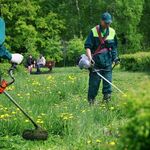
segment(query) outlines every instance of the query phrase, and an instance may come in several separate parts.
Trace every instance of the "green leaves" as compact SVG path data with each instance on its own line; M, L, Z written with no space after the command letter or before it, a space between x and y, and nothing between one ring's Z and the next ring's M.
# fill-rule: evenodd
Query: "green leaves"
M131 89L130 92L126 98L121 103L122 109L128 118L129 118L127 123L121 127L121 131L120 129L121 135L119 141L118 150L123 149L133 150L132 149L138 150L145 149L145 150L149 149L150 143L149 145L150 135L150 115L149 111L150 107L149 97L150 97L148 93L150 85L149 83L149 79L147 77L143 76L143 82L141 83L137 83L140 85L135 88L136 89Z
M43 8L40 4L42 4L36 0L31 1L27 0L22 0L24 1L16 1L8 3L6 2L2 2L4 3L2 8L3 16L6 22L6 27L7 37L6 44L8 48L12 48L10 49L15 52L32 54L36 56L39 52L44 54L46 58L50 58L59 61L62 59L61 54L60 38L61 32L65 29L64 22L64 21L59 18L57 14L50 11L46 14L42 12Z
M83 46L84 45L84 41L82 39L78 38L75 37L75 38L71 40L68 42L67 51L67 55L68 61L72 62L70 61L74 60L75 62L79 56L80 57L81 54L85 53L85 50Z
M140 53L130 54L122 55L121 58L121 68L126 69L124 70L135 71L149 71L150 69L150 53L148 52L138 52Z
M54 54L52 54L54 51L49 52L52 42L48 43L49 41L53 41L60 44L58 47L62 45L65 49L65 45L62 44L60 40L62 40L70 43L70 42L74 37L81 38L85 39L90 31L95 25L100 23L100 16L103 12L107 11L111 13L113 17L113 22L111 26L115 29L119 40L119 49L118 47L119 53L134 53L141 50L144 46L144 48L149 46L149 10L150 4L149 6L148 0L134 0L130 1L120 0L72 0L69 1L65 0L31 0L12 0L0 0L1 5L2 15L6 22L6 29L7 35L6 44L7 48L12 50L16 52L29 53L33 51L37 53L43 52L47 58L52 58L52 55L55 55L53 59L55 60L58 51ZM72 50L69 55L69 59L72 59L70 63L74 63L74 55L71 56ZM61 49L59 49L58 57L56 60L60 60ZM77 46L76 53L82 49ZM61 59L63 58L61 55Z

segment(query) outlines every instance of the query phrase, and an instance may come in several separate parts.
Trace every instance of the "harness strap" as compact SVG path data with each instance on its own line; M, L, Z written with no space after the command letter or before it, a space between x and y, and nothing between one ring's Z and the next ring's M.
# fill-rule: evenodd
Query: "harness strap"
M105 52L106 51L110 49L107 48L101 48L102 44L105 44L105 41L108 35L105 35L103 38L100 31L99 30L100 28L98 24L96 27L96 28L100 42L99 46L98 47L94 53L93 56L94 56L99 53Z

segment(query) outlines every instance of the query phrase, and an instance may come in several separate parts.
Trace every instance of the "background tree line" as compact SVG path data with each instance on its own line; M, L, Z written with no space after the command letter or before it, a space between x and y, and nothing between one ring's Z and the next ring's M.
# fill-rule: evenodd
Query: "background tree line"
M101 14L106 11L110 12L113 17L113 22L112 27L116 30L118 38L119 44L119 54L128 53L134 53L138 51L148 51L149 47L150 33L150 28L149 24L150 20L150 4L148 0L85 0L44 0L0 0L1 8L2 15L6 22L7 30L7 35L6 44L7 48L12 51L24 53L26 55L31 54L36 57L40 53L44 54L47 59L52 59L56 61L60 65L71 65L75 64L75 60L80 54L84 53L84 42L92 27L99 23Z

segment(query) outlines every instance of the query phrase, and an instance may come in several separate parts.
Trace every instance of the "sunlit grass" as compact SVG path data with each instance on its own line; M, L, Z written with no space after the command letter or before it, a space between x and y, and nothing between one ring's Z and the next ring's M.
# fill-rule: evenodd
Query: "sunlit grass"
M33 125L22 114L4 95L0 95L0 148L7 149L15 148L13 149L38 149L42 150L53 149L59 149L63 150L70 149L79 149L77 150L86 149L114 149L117 144L119 133L118 128L127 121L126 115L125 115L120 106L123 96L114 89L112 100L109 105L103 104L98 104L93 107L89 107L86 99L87 95L88 81L88 72L77 69L79 68L71 67L69 68L55 68L53 72L49 74L35 75L30 75L26 73L16 73L16 83L7 89L7 90L26 111L33 117L35 121L49 132L49 137L48 141L42 142L32 142L23 140L21 136L22 131L27 128L33 128ZM136 89L136 88L142 80L147 78L147 75L143 73L131 73L122 71L115 69L113 76L114 80L113 81L117 86L127 93L132 89ZM97 101L101 101L102 98L101 89L97 97Z

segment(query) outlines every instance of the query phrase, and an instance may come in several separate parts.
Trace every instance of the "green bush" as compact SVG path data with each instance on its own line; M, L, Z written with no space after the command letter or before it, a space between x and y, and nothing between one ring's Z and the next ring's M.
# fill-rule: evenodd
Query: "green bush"
M150 138L150 111L149 113L150 107L150 103L149 98L150 100L150 95L148 94L150 85L148 82L150 80L144 78L145 81L144 82L139 84L139 87L130 91L130 95L127 96L121 103L122 109L126 115L128 121L127 122L123 127L120 127L120 135L118 147L119 150L123 149L134 150L132 149L139 150L148 150L150 146L150 142L149 144ZM147 88L145 88L145 83L147 86Z
M11 66L11 64L10 63L2 62L4 63L0 63L0 76L2 76L2 78L8 77L8 71ZM26 74L27 71L26 71L25 67L21 64L22 65L18 65L16 71L15 69L14 74L19 74L17 73L22 74Z
M140 53L130 54L122 55L121 58L121 68L126 69L124 70L135 71L150 71L150 53L148 52L138 52Z
M149 144L150 138L150 113L148 112L144 112L140 113L131 119L124 128L122 133L123 135L121 141L122 139L122 144L120 148L118 149L123 149L134 150L132 149L139 150L148 150L150 146L150 142Z
M75 38L71 40L68 42L67 51L67 59L68 63L73 64L73 65L76 64L76 61L78 57L80 57L81 54L85 53L84 45L84 41L82 39L78 38L75 37Z

